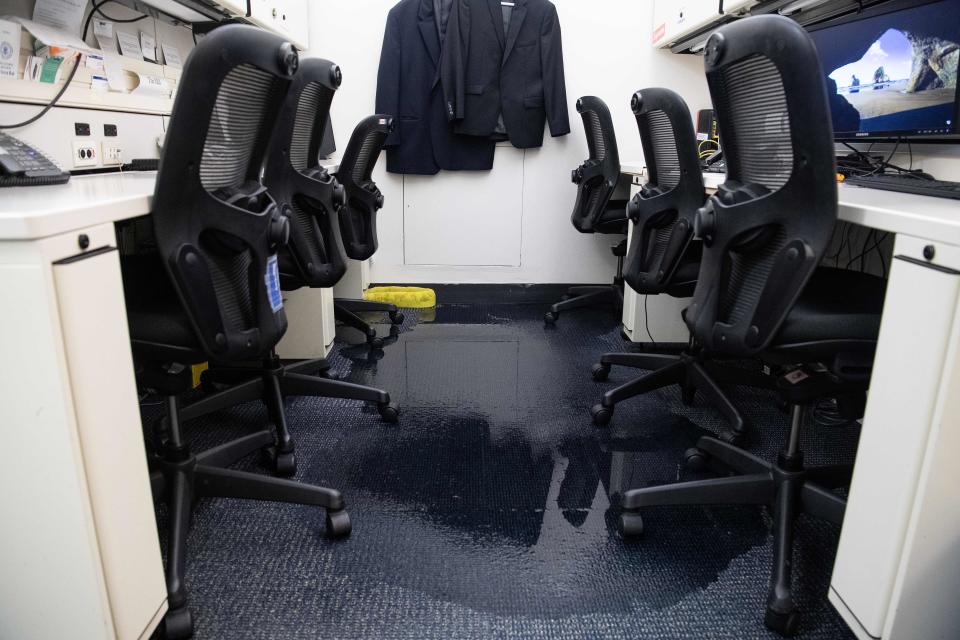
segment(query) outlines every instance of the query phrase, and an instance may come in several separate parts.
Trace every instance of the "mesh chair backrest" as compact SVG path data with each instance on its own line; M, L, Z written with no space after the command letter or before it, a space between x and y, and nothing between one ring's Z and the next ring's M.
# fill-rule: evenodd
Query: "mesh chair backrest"
M697 339L713 350L734 355L753 355L769 345L826 250L836 220L837 206L833 139L827 95L816 51L807 33L793 21L779 16L760 16L742 20L719 29L708 41L705 54L707 77L717 116L728 172L726 181L698 214L698 232L705 244L698 286L685 318Z
M282 336L287 326L281 303L267 291L276 250L285 241L283 219L259 180L273 124L298 62L296 50L283 39L252 27L230 25L213 31L196 46L184 66L158 172L152 217L159 252L200 342L210 356L225 361L255 357L269 351Z
M359 123L352 134L340 164L337 177L345 189L346 202L339 215L341 233L347 255L354 260L365 260L374 254L378 247L376 220L377 213L383 205L383 197L372 177L372 173L393 126L393 118L387 115L377 114L366 118Z
M592 96L584 96L577 101L577 108L582 118L588 145L589 157L573 174L574 181L578 186L578 194L571 218L571 222L578 231L585 233L593 233L595 226L605 211L620 178L620 162L616 138L611 115L607 105L599 98Z
M346 261L337 221L337 211L342 190L335 179L319 166L319 153L333 98L342 80L339 68L333 62L312 57L302 61L277 121L264 177L266 186L289 217L291 229L291 240L284 249L280 267L284 289L294 289L302 286L326 288L335 285L346 271Z
M627 211L633 225L630 244L624 267L624 278L635 291L646 294L662 293L675 284L673 278L690 245L697 210L705 201L705 192L697 152L697 144L691 116L687 105L679 95L669 89L651 88L636 92L632 104L642 142L649 180L631 201Z

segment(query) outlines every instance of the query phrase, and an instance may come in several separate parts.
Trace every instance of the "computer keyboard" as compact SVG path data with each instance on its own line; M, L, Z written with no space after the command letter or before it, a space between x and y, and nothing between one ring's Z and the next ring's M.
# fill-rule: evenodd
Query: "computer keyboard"
M912 194L954 199L960 199L960 183L954 182L927 179L899 174L885 174L883 175L861 176L851 176L846 178L845 182L852 185L876 189L894 191Z

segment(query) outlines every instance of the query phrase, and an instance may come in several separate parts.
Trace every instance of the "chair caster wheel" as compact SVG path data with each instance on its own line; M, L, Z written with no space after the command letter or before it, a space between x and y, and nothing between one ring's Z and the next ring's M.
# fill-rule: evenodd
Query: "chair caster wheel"
M597 404L592 407L591 412L593 423L597 426L604 426L610 423L613 413L613 407L607 407L601 404Z
M545 323L552 325L558 320L559 314L555 312L551 311L546 313L544 317Z
M291 451L286 453L277 453L274 458L273 465L275 475L281 477L291 477L296 474L297 464L295 452Z
M799 617L798 613L795 609L786 613L782 613L767 607L765 614L764 621L765 626L771 630L783 636L789 637L795 635L798 629L799 623Z
M193 633L193 624L192 615L189 609L185 605L175 609L170 609L165 615L162 622L161 637L167 640L184 640L192 637Z
M325 526L326 537L332 539L341 539L349 536L352 530L351 522L348 514L345 510L333 511L328 510L326 515Z
M704 468L707 462L707 454L699 448L694 447L687 449L684 453L684 463L687 469L694 471L698 471Z
M644 530L643 520L641 515L637 513L626 512L621 515L618 521L618 529L621 536L625 539L635 538L641 536Z
M681 390L681 396L682 402L685 406L690 407L694 406L696 393L696 389L691 386L683 386Z
M393 325L402 325L405 319L405 315L401 312L395 312L389 312L389 317Z
M391 403L382 403L378 405L378 411L383 421L389 423L393 424L398 422L400 413L399 408L395 405Z
M374 335L375 336L369 336L367 341L371 348L376 349L382 349L384 345L383 339Z
M611 367L607 364L599 363L594 365L592 369L592 377L594 381L600 382L605 381L608 379Z

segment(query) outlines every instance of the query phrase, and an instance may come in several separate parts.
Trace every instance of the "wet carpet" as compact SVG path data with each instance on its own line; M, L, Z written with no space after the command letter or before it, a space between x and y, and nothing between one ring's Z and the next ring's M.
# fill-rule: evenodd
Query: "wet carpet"
M330 361L343 379L386 389L403 411L398 425L383 424L375 409L347 400L287 398L287 415L297 446L298 480L342 490L354 528L348 540L332 541L324 538L324 513L317 508L230 500L204 500L198 505L188 543L187 586L198 638L325 638L444 639L490 638L731 639L777 638L762 623L772 553L769 513L762 507L667 507L646 509L644 537L628 543L617 534L617 497L623 490L687 479L682 453L702 435L719 432L721 417L701 401L684 407L678 389L666 389L622 403L608 428L593 427L588 411L604 390L639 374L615 366L607 383L592 382L589 370L602 352L632 350L620 335L618 315L608 308L565 313L553 330L542 323L547 303L445 303L427 312L407 311L403 326L376 325L387 345L372 351L355 330L341 328ZM853 638L825 598L840 529L802 516L798 522L794 582L802 617L800 639ZM738 389L731 394L753 429L748 448L762 457L773 458L786 437L788 418L768 391ZM250 403L186 424L186 434L197 451L263 427L267 413L260 403ZM802 442L810 465L851 462L858 437L857 427L809 425ZM267 472L256 455L236 466ZM160 507L161 540L165 517Z

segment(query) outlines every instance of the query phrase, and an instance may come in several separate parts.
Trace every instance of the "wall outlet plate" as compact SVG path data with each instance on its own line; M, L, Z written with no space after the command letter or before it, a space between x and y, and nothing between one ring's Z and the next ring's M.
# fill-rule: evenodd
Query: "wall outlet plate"
M115 166L123 164L123 158L122 147L115 142L108 142L104 141L102 144L101 161L104 166Z
M74 168L91 167L96 167L99 163L100 152L99 145L91 141L73 141L73 164Z

